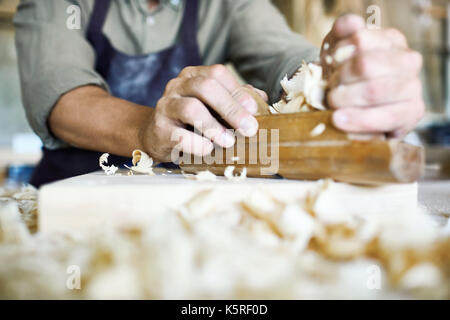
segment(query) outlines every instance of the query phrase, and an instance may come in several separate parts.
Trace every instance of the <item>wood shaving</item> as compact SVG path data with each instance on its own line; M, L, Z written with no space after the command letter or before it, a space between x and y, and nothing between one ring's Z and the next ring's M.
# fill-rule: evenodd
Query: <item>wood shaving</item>
M146 153L140 150L135 150L132 155L132 162L133 166L131 167L126 167L132 172L134 172L142 174L146 174L152 176L154 175L153 168L153 159L149 157Z
M280 113L285 114L301 112L311 109L316 111L318 110L322 111L326 109L324 105L325 92L327 83L322 76L323 71L321 66L316 64L303 62L302 65L294 76L290 79L286 77L280 82L285 94L285 98L272 106L269 110L273 113Z
M208 170L204 171L202 171L197 174L187 174L183 172L182 173L185 178L189 180L204 181L204 182L209 181L215 181L217 180L217 176Z
M0 190L0 261L8 261L0 264L0 299L247 299L385 299L400 298L449 299L450 234L448 224L441 226L434 221L431 215L417 208L390 211L362 212L348 203L336 205L348 199L332 196L341 186L331 181L321 181L309 197L299 193L298 198L279 200L258 186L239 203L229 202L225 195L208 188L198 192L178 209L170 209L139 225L102 228L85 234L31 234L28 220L31 216L36 222L38 215L37 206L38 192L32 188L17 190ZM68 266L80 267L82 279L80 290L67 290ZM381 289L376 291L366 286L373 268L380 271ZM154 213L149 205L149 215Z
M326 129L326 125L322 123L320 123L310 132L310 136L313 137L317 137L321 135L325 132Z
M200 181L215 181L217 180L217 176L208 170L200 172L198 174L194 176L195 180Z
M207 170L205 171L203 171L197 174L195 178L199 181L215 181L217 180L217 176L211 172Z
M247 169L245 168L243 168L241 174L236 176L234 175L235 167L236 166L227 166L224 172L224 176L229 180L236 181L245 180L247 177Z
M108 153L104 153L99 159L99 165L104 172L109 176L110 175L115 175L118 170L118 167L114 166L115 165L107 166L108 162L109 155Z

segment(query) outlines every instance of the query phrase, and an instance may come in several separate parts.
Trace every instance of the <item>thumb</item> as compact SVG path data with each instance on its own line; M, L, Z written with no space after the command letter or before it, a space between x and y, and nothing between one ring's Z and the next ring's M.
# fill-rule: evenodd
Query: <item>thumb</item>
M365 23L364 19L360 16L353 14L346 14L337 19L333 27L332 32L336 40L340 40L350 36L354 33L365 28Z

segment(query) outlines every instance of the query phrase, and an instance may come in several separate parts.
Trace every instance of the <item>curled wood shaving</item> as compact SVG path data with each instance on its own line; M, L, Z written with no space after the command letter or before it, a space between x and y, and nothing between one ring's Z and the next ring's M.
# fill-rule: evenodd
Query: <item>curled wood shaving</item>
M323 103L325 95L325 91L327 83L322 76L323 70L321 66L316 64L303 62L303 64L294 76L290 79L286 77L280 82L286 96L286 98L275 104L269 109L273 113L280 113L284 114L310 111L317 110L324 110L326 109Z
M132 162L133 166L131 167L126 167L132 172L140 173L141 174L145 174L153 176L154 175L153 168L153 159L149 157L146 153L140 150L135 150L132 155Z
M110 175L115 175L119 168L113 165L109 166L107 166L108 163L109 153L104 153L99 159L99 165L104 172L109 176Z
M228 180L232 180L236 181L241 180L245 180L247 177L247 169L245 168L244 167L240 175L236 176L234 174L235 166L228 166L225 170L224 175Z

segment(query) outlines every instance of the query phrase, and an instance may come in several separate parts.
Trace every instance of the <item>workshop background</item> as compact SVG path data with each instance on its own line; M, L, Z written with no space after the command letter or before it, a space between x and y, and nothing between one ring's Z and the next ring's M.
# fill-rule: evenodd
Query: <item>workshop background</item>
M429 161L435 162L448 155L448 150L442 146L449 143L450 138L444 125L450 118L449 80L450 60L449 52L450 38L448 11L450 7L450 0L398 0L394 1L382 0L273 0L281 10L294 30L304 35L312 42L318 45L329 30L335 18L343 13L352 12L367 16L367 8L374 4L381 8L381 17L383 26L397 27L407 35L411 47L421 52L424 56L424 69L423 73L424 93L428 108L426 117L421 124L421 133L428 143L434 143L441 146L428 148ZM0 0L0 184L5 183L7 176L10 183L25 182L32 172L32 168L40 157L40 141L32 132L28 125L22 106L17 65L17 59L14 42L14 30L12 19L19 0Z

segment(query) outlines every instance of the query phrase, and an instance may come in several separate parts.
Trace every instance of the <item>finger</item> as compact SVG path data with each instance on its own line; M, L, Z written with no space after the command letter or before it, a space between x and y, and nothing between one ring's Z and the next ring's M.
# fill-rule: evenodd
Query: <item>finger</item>
M388 50L393 48L402 49L407 49L408 45L406 37L399 31L395 29L375 30L363 29L354 33L349 37L343 40L336 44L334 52L340 48L350 45L355 45L359 51L382 50Z
M239 88L241 85L237 79L227 67L223 65L217 64L218 65L207 66L187 67L180 73L180 77L192 78L199 77L212 78L219 82L222 86L230 92L232 92Z
M172 131L171 142L175 144L174 150L179 152L180 151L200 157L209 155L213 151L214 147L213 143L207 139L193 132L187 130L183 128L176 128Z
M249 88L246 86L241 86L233 92L231 94L232 97L251 114L254 115L258 111L258 107L257 103L255 99L250 93L254 93L257 98L259 96L258 95L255 90L252 89L254 88Z
M268 102L269 100L269 98L266 92L260 89L256 88L253 86L249 84L244 85L244 87L246 87L255 91L264 101Z
M343 39L348 37L354 33L360 30L365 28L365 23L362 17L352 14L348 14L338 18L333 25L332 29L326 39L328 41L324 42L327 43L332 47L339 41Z
M337 19L328 35L324 39L321 50L321 62L324 67L324 76L327 80L329 78L333 68L335 64L334 59L335 53L331 51L333 51L333 49L337 44L340 41L365 28L365 23L363 19L359 16L352 14L347 14ZM353 55L351 53L350 57Z
M355 32L365 28L365 21L361 16L353 14L347 14L338 18L335 23L332 30L337 38L341 39L349 36Z
M180 75L181 77L192 78L199 77L210 78L214 79L223 86L226 90L232 94L238 91L242 86L233 74L228 68L223 65L218 64L218 65L209 66L189 67L185 68ZM257 104L251 95L247 94L244 92L237 97L239 98L238 102L246 109L252 114L257 113Z
M258 127L258 123L256 119L234 99L228 91L219 83L215 80L211 78L196 77L184 82L184 83L179 89L179 93L182 96L188 96L197 98L218 113L229 125L238 130L245 136L253 136L257 133Z
M408 49L408 44L406 38L401 32L395 29L377 30L362 29L354 33L349 37L340 41L328 52L328 56L332 58L332 64L340 64L339 53L344 51L347 48L353 47L354 49L352 53L344 60L346 60L364 51L380 50L401 49Z
M401 78L390 77L386 78L379 78L348 85L342 85L335 88L330 91L327 96L327 101L329 106L334 109L349 108L364 108L389 104L410 100L412 96L421 96L422 90L422 84L419 78L412 79L406 78Z
M329 81L329 86L333 88L341 84L350 84L371 79L385 77L405 77L418 75L422 66L422 56L417 52L410 50L389 50L387 51L371 51L358 54L350 60L346 61L343 65L337 68L331 75Z
M393 132L400 129L412 127L421 119L425 108L422 99L417 99L405 102L373 108L363 109L359 108L343 109L336 111L333 115L333 122L337 128L348 132L363 133Z
M167 108L167 112L169 117L180 121L185 124L190 125L200 132L205 136L218 145L224 148L231 148L235 143L235 136L231 133L214 118L204 104L197 99L193 98L175 98L170 102L170 108Z

